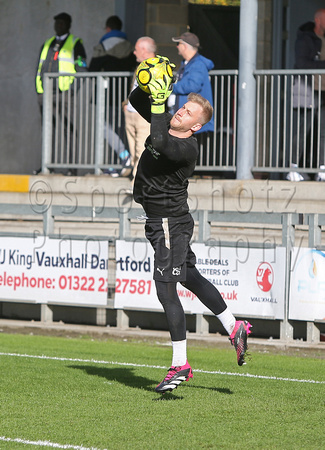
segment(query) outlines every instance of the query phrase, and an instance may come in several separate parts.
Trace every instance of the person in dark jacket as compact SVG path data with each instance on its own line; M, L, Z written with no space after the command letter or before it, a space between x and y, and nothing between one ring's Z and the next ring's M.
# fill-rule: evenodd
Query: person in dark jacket
M130 101L134 108L147 120L151 123L150 133L145 143L145 149L140 158L134 184L134 200L142 205L146 215L145 233L154 250L154 277L158 298L165 311L173 348L172 364L165 378L156 386L155 391L161 393L175 389L179 384L193 376L191 367L187 360L186 321L184 310L178 296L176 287L178 282L194 293L205 306L213 312L223 325L236 349L238 366L243 364L247 347L247 337L250 332L250 324L246 321L237 321L215 286L202 276L196 268L196 257L190 246L193 231L194 221L189 211L188 198L188 180L192 176L198 156L198 145L195 135L212 117L213 109L208 100L196 93L189 93L186 102L173 116L166 111L166 101L170 93L170 83L159 78L159 82L152 76L147 86L150 91L150 96L138 87L131 92Z
M319 86L319 77L315 75L313 84L310 76L305 86L305 77L301 77L300 80L296 79L293 92L294 120L294 124L296 128L299 117L300 115L300 130L294 130L294 135L291 165L292 171L285 177L290 181L304 181L304 176L298 172L299 161L303 154L304 148L307 144L306 139L311 130L312 124L312 114L317 121L320 132L319 160L318 164L321 171L316 176L316 181L325 181L325 141L325 77L321 76L321 83ZM325 9L320 9L315 12L314 21L305 23L299 27L295 44L295 69L308 69L321 70L325 69ZM318 116L318 94L319 90L321 94L320 99L320 111ZM306 120L306 128L304 128Z
M135 47L128 41L126 33L122 31L122 21L117 15L108 17L106 21L105 26L106 33L101 37L99 43L95 46L92 58L89 67L90 72L134 71L137 65L136 58L133 52ZM102 173L117 177L121 176L128 177L132 172L130 152L126 148L124 136L125 134L124 126L113 128L111 121L107 121L105 129L105 137L118 158L119 158L122 165L121 169L110 168ZM119 98L121 94L124 98L124 93L120 91L121 87L110 82L110 90L108 96L110 112L110 117L118 116L118 108L116 104L113 104L113 99ZM115 162L112 154L110 163Z
M133 52L134 47L128 39L126 33L122 31L122 20L117 16L111 16L106 20L105 27L106 33L102 36L98 44L94 48L93 55L89 67L89 71L93 72L100 71L131 71L135 70L137 64L135 56Z

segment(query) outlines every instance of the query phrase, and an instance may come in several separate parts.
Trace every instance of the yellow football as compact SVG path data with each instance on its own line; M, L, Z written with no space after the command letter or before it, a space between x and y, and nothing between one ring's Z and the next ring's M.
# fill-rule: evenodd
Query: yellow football
M171 81L173 77L172 66L167 58L156 56L158 57L149 58L139 64L136 73L136 78L139 86L144 92L150 93L148 85L151 79L164 79L164 75L168 80L168 77Z

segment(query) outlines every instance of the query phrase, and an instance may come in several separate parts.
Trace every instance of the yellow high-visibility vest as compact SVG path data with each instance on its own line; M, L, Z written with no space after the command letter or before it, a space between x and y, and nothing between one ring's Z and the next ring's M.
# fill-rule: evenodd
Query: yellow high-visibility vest
M74 59L74 47L79 38L75 37L74 35L70 34L64 43L58 54L58 69L59 73L76 73ZM37 93L41 94L44 92L41 77L41 71L44 61L45 61L51 44L56 37L54 36L47 40L44 44L40 57L36 79L36 89ZM62 91L68 90L73 82L74 78L73 76L59 76L59 89Z

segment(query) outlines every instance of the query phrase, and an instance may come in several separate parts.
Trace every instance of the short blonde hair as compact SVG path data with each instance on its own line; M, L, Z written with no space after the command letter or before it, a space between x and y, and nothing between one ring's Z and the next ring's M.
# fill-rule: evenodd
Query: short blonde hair
M200 94L191 92L188 96L186 100L199 104L202 108L201 120L200 122L202 126L210 121L212 117L213 113L213 108L209 101L200 95Z

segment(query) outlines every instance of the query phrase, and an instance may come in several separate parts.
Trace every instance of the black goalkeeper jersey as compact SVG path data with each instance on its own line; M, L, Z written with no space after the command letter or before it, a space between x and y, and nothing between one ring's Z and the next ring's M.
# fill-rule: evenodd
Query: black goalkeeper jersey
M145 149L140 158L135 179L133 195L135 202L140 203L149 218L160 217L179 217L189 212L188 201L188 179L193 175L198 155L198 146L196 138L192 136L188 138L178 138L168 134L169 123L172 116L168 113L160 114L151 114L150 97L138 88L130 94L130 102L135 108L147 121L151 122L151 131L145 143Z

